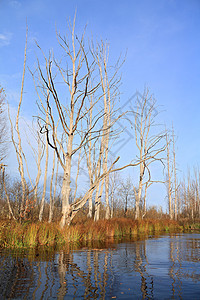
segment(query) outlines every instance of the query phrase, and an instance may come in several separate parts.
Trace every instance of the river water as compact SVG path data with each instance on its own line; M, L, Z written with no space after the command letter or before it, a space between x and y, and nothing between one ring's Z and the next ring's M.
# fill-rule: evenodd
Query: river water
M138 241L122 241L118 243L109 242L95 246L92 248L86 247L79 249L75 246L57 250L49 249L38 249L30 251L26 250L20 251L3 250L0 254L0 299L200 299L200 234L196 233L189 233L187 234L178 234L164 235L157 237L152 236L150 238Z

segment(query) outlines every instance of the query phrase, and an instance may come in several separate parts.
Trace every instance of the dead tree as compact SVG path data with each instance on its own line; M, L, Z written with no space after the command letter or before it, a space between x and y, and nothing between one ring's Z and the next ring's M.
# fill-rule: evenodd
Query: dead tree
M123 180L121 181L119 186L118 191L121 200L122 200L124 208L124 217L127 217L128 207L130 206L130 202L131 203L133 207L134 194L133 187L133 182L132 184L130 176Z
M87 202L93 192L99 185L99 183L103 182L106 176L110 175L112 173L118 172L125 169L125 168L132 167L137 167L140 163L139 161L134 163L130 163L126 165L120 167L116 167L117 162L119 161L120 157L117 157L114 161L110 166L107 172L100 174L95 181L92 186L89 187L89 188L83 197L75 202L70 204L68 218L66 218L66 223L69 225L73 219L80 210Z
M7 122L5 114L5 94L3 88L0 87L0 163L2 163L7 154L7 144L8 140L7 133Z
M166 142L167 162L167 177L166 182L167 186L168 202L169 215L170 219L174 219L177 220L178 214L178 193L177 174L176 159L175 142L175 138L173 126L172 125L172 130L170 135L166 130Z
M116 122L121 116L116 116L116 101L119 95L118 89L119 91L120 77L118 76L118 72L121 66L119 59L113 68L114 72L110 72L111 67L108 65L109 51L109 46L102 41L100 44L97 44L96 49L93 48L93 56L97 64L99 73L101 88L103 96L103 106L104 114L102 130L103 130L103 134L101 142L101 147L100 152L102 156L102 167L103 173L107 173L108 167L109 151L112 137L116 133L113 128ZM108 219L110 218L109 190L109 176L106 176L104 182L100 189L100 194L96 198L96 207L95 211L98 211L100 206L100 201L103 189L103 184L104 184L105 191L106 213L105 218ZM99 216L96 219L98 220Z
M119 185L119 177L117 173L118 172L113 172L115 173L111 173L109 177L109 192L110 202L111 210L110 217L112 218L114 217L114 213L115 205L116 195Z
M39 221L41 222L43 218L44 207L45 201L46 190L47 182L48 165L49 159L49 151L47 135L46 134L45 149L45 168L44 172L43 187L42 198L41 198L39 214ZM48 133L49 114L48 113L49 92L48 92L47 96L47 100L46 117L46 126L45 128Z
M51 53L48 58L43 54L45 62L45 72L38 59L38 74L39 74L37 87L38 93L47 95L49 92L49 97L43 97L43 101L47 102L49 119L48 125L45 119L40 118L44 124L40 132L45 132L49 146L55 151L60 164L63 170L63 181L61 193L62 203L62 216L60 224L63 227L70 212L69 200L71 187L71 181L72 159L90 140L94 140L102 135L101 130L96 127L103 116L101 111L95 111L95 115L93 115L91 127L88 129L86 125L88 116L90 112L98 103L102 96L102 92L99 91L100 82L97 77L96 68L96 64L93 57L87 49L84 39L84 33L79 40L75 32L75 18L73 24L69 27L71 34L71 42L68 41L68 37L63 37L57 32L57 39L63 53L63 58L57 61ZM62 144L59 134L55 131L55 125L59 120L58 131L65 136ZM95 95L93 105L90 104L89 98L92 94ZM45 116L47 109L44 109L45 105L39 105ZM59 149L61 149L61 154L59 154ZM62 81L62 87L60 84Z
M170 219L173 219L173 201L172 194L173 190L172 185L172 172L173 170L171 165L171 161L170 150L171 140L170 140L168 135L166 132L166 136L167 154L167 187L168 203L169 215Z
M161 132L155 133L155 127L159 125L156 122L156 118L158 114L158 107L156 106L156 102L150 94L149 96L149 91L145 90L142 99L137 98L136 103L136 110L132 110L133 120L130 121L134 129L135 137L135 141L138 152L136 160L140 162L139 165L139 177L138 182L136 186L134 184L135 202L136 209L135 214L135 218L138 219L140 218L140 204L142 200L142 194L144 185L147 189L153 182L164 182L160 180L152 180L151 175L151 165L156 162L163 163L163 159L162 154L166 149L165 138L165 132Z
M7 202L10 216L12 216L13 219L16 220L16 218L13 211L10 201L10 200L7 189L5 179L5 165L1 164L0 165L0 172L2 173L2 177L3 185L4 189Z
M22 80L20 98L18 106L15 124L15 127L17 135L17 139L15 139L14 134L14 130L12 121L10 115L9 108L9 104L8 107L8 112L11 129L11 138L13 145L14 146L18 164L18 168L21 180L22 190L22 195L20 211L20 220L21 220L24 214L25 209L26 210L25 206L25 201L27 188L27 184L25 178L24 163L23 158L25 158L24 152L23 152L22 148L22 144L19 126L19 122L20 112L22 104L23 93L26 65L27 44L27 39L28 29L26 32L26 39L24 55L24 60L23 69Z
M29 130L26 135L27 135L27 141L32 151L33 158L35 162L35 165L37 169L37 173L35 181L35 183L33 183L33 182L29 173L30 172L27 172L29 177L29 179L33 189L34 189L34 200L36 204L38 200L38 190L41 174L42 172L41 167L41 163L44 155L45 145L41 136L39 132L40 127L38 124L35 126L34 122L31 128L29 126ZM37 146L37 150L33 145L34 141L35 142ZM27 169L28 171L28 167L27 165Z
M172 134L173 150L173 169L174 185L174 219L177 220L178 212L178 202L177 204L178 200L177 191L178 187L177 182L177 174L176 159L176 155L175 142L175 138L174 129L172 125Z
M102 41L96 45L96 48L92 42L91 51L92 55L97 66L97 70L100 81L100 86L102 97L99 104L103 107L103 115L101 129L101 137L97 140L91 141L91 132L89 137L90 142L86 145L85 150L88 172L90 180L90 185L91 187L100 175L102 171L104 174L108 169L109 152L111 144L111 139L116 132L113 128L116 121L120 116L116 114L115 103L118 97L118 90L120 82L120 78L118 75L118 71L120 67L120 61L117 61L116 65L111 68L108 63L109 49L108 45ZM99 220L100 207L103 191L105 191L106 212L105 219L110 219L109 188L109 177L106 177L105 180L98 184L96 188L95 193L91 194L89 201L89 210L88 217L92 217L92 196L95 195L95 205L94 220ZM96 110L91 109L90 111L88 123L88 130L92 125L93 112ZM90 99L90 105L93 106L94 98L93 100L93 94Z
M199 168L195 169L197 168L194 168L195 183L196 197L196 209L197 217L200 218L200 173Z
M88 143L84 146L84 152L86 160L89 178L89 182L90 186L92 186L94 182L94 178L96 163L96 151L95 153L96 145L96 140L94 141L92 141L92 135L91 131L92 125L92 119L93 115L92 113L93 109L91 109L89 113L89 116L87 122L88 123L87 125L89 133L89 139ZM92 192L88 200L88 213L87 217L90 218L92 218L93 210L93 202L92 197L93 195ZM93 95L91 95L90 98L90 106L92 107L94 102L93 97Z

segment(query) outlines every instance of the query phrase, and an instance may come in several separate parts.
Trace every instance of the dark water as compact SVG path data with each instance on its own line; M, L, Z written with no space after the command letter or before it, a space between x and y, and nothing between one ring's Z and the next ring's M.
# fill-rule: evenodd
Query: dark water
M13 299L200 299L200 234L175 234L162 236L158 238L153 237L149 239L135 242L124 242L117 244L107 244L107 247L103 246L91 249L86 248L72 250L68 248L63 250L51 251L47 250L39 251L4 251L0 253L0 299L5 299L9 298Z

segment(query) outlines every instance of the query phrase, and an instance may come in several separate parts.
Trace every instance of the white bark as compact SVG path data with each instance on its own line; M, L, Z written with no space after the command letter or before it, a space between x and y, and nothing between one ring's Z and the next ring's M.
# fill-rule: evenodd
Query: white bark
M44 207L45 201L46 190L47 182L48 162L49 158L49 150L47 137L46 135L45 152L45 168L44 172L43 189L42 196L40 206L39 217L39 221L41 222L43 218ZM49 116L48 102L49 100L49 93L48 91L47 97L47 101L46 118L46 129L48 132Z
M0 171L2 171L2 176L4 189L6 197L7 202L10 215L12 216L15 221L16 219L16 218L14 214L13 210L10 203L10 199L7 191L5 180L5 166L2 164L0 164Z
M172 129L173 145L173 165L174 181L174 217L176 221L177 219L178 212L177 197L177 180L176 163L176 158L175 143L174 130L172 125Z
M52 172L51 176L50 187L50 197L49 201L50 199L49 208L49 217L48 222L51 223L53 218L53 213L54 199L52 194L53 186L54 173L55 167L55 156L56 154L54 150L53 159Z
M59 161L57 159L56 172L54 171L55 167L55 158L56 154L54 150L53 162L52 171L51 181L50 190L50 201L49 214L49 218L48 222L51 223L53 218L54 207L56 194L57 188L58 172L59 165ZM55 173L54 190L52 194L53 185L54 174L54 172Z
M22 104L23 94L24 84L26 65L27 46L28 28L26 31L26 38L24 56L23 70L22 79L21 90L17 113L16 117L15 126L17 134L17 141L15 141L14 135L13 124L10 115L9 108L9 104L8 107L8 114L11 127L11 139L15 150L18 163L18 169L20 174L22 189L22 196L20 208L20 221L24 216L25 206L26 188L27 186L24 173L23 157L24 155L22 148L22 144L19 126L19 120L20 112Z
M159 155L166 150L166 145L162 142L165 135L161 132L155 135L151 134L151 131L154 126L155 129L155 117L157 116L156 109L156 103L149 94L148 90L145 91L142 99L137 99L137 111L133 112L134 118L133 122L130 121L133 125L135 133L135 140L137 148L139 153L138 157L139 165L139 177L137 186L134 186L135 200L135 218L138 219L140 218L140 204L142 201L142 197L143 187L145 186L146 190L145 193L147 193L147 188L154 182L162 182L160 181L151 179L150 165L155 162L162 162L162 157Z
M73 135L69 135L68 140L68 145L66 157L66 162L64 170L63 182L62 187L61 193L62 203L62 215L60 223L61 227L65 227L64 226L66 223L66 218L70 217L69 216L70 210L69 212L70 205L69 200L71 188L70 189L71 171L72 149Z
M102 41L100 45L99 43L95 52L93 49L93 54L96 62L97 62L100 78L103 100L104 117L103 122L103 137L102 135L100 154L103 160L102 167L102 173L106 173L108 169L108 165L109 151L111 135L111 129L116 121L112 122L115 118L114 113L115 113L114 109L115 99L117 95L117 88L120 81L117 77L118 69L118 65L115 66L115 71L109 79L108 69L108 65L109 47L105 44ZM108 219L110 218L109 190L109 175L104 179L105 189L105 193L106 211L105 218ZM101 195L99 195L97 204L99 208L99 205Z
M172 200L172 188L171 175L170 158L170 141L168 139L168 135L166 134L167 153L167 174L168 190L168 201L169 213L170 219L173 219L173 215Z
M71 216L69 199L70 195L71 185L72 159L74 155L78 155L79 151L85 146L87 152L90 141L94 144L97 140L102 142L99 158L104 163L96 168L98 177L94 177L91 154L89 160L89 168L91 169L90 180L91 185L103 172L107 174L106 170L108 170L107 162L108 156L108 141L103 138L110 135L108 130L109 122L105 119L109 117L109 109L105 108L108 111L104 114L99 103L102 99L107 106L107 97L112 98L114 94L117 94L118 88L118 81L116 78L116 74L119 67L113 68L111 79L108 78L107 72L107 68L104 64L107 55L101 53L102 77L100 73L99 66L97 69L97 57L90 45L87 49L83 34L80 40L75 33L75 18L74 23L70 28L71 44L67 38L57 34L59 44L64 52L62 59L56 60L51 53L48 60L42 52L46 64L46 68L45 72L38 61L39 84L35 85L40 95L50 92L50 100L48 101L49 113L49 119L48 130L46 133L49 146L54 149L60 164L63 169L63 181L61 194L62 202L62 216L60 224L62 228ZM55 123L60 120L59 129L65 136L63 144L55 130ZM89 215L91 216L92 212L92 198L93 188L90 193ZM106 179L106 188L107 213L109 208L108 195L108 179ZM68 97L64 96L63 102L63 89L67 87ZM113 91L111 97L108 92L112 87ZM98 46L97 53L104 49ZM64 82L62 87L60 92L60 81ZM45 112L44 106L41 102L41 109ZM97 125L103 121L103 131L101 126ZM65 98L69 101L66 106ZM89 102L92 97L94 103ZM43 133L44 125L40 131ZM91 143L89 149L93 150ZM42 123L47 123L41 118ZM62 149L60 155L58 149ZM55 80L56 76L60 80ZM83 128L80 127L83 122ZM90 123L88 127L88 119Z
M95 202L95 208L94 217L94 221L98 221L100 218L100 209L101 201L100 186L100 182L99 182L96 187ZM103 183L102 184L103 186Z
M111 173L109 177L110 181L109 183L110 199L111 209L110 214L110 218L113 218L114 216L114 208L116 193L118 189L119 181L119 177L117 173Z

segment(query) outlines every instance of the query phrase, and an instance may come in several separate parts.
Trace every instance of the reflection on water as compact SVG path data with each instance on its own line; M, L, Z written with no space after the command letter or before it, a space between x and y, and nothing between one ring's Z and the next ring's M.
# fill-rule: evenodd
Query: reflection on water
M89 249L85 248L73 250L67 249L56 251L47 251L32 250L32 252L23 251L22 253L11 251L1 251L0 256L0 298L37 299L112 299L200 299L200 234L174 234L141 241L131 242L124 242L120 244L113 244L106 248L97 248Z

